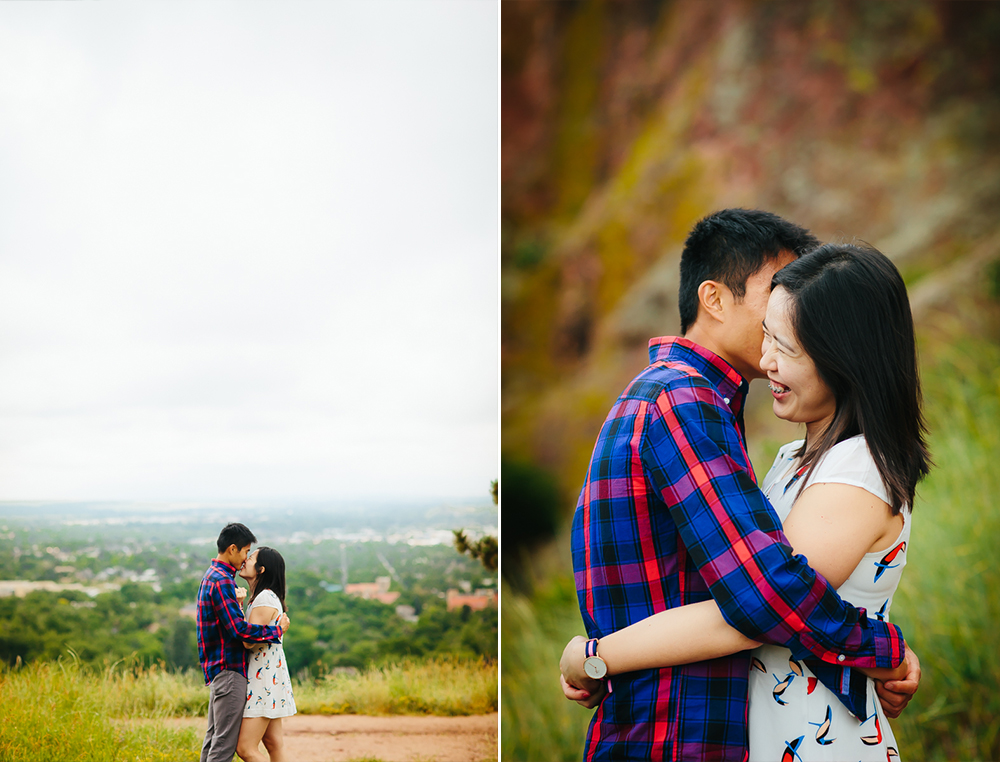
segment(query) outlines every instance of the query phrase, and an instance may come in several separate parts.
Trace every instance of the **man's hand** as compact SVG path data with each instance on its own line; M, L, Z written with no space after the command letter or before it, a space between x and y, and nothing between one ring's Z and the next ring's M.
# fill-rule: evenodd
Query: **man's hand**
M280 617L277 624L281 629L283 634L287 631L290 621L286 613L283 612Z
M560 662L561 684L565 697L591 709L598 705L606 693L606 687L603 681L591 679L585 672L583 666L586 656L586 647L587 639L576 635L565 647Z
M247 595L246 589L236 585L236 597L239 604L242 605Z
M907 705L918 688L921 675L919 659L908 646L905 652L904 663L907 667L906 676L902 680L875 681L876 691L885 714L892 719L898 718Z

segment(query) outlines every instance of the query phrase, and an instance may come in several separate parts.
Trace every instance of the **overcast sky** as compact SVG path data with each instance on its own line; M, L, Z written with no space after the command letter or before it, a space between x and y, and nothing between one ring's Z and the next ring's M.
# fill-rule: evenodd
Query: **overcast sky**
M485 496L498 468L498 14L494 2L363 2L0 3L0 500L48 499L233 500Z

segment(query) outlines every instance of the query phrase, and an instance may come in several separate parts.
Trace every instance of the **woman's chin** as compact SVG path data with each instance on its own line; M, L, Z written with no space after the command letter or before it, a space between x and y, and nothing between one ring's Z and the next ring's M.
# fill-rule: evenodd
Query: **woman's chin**
M792 415L785 405L784 406L780 400L775 399L772 404L772 410L775 416L780 419L788 422L797 423L798 421L793 420Z

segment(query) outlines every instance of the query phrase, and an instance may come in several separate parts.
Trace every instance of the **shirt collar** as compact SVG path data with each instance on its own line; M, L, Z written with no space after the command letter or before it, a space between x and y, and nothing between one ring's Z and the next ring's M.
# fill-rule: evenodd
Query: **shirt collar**
M231 577L235 577L237 571L235 567L226 562L220 561L217 559L213 559L211 564L222 572L227 573Z
M744 400L749 389L749 382L725 360L701 346L683 337L658 337L649 340L649 352L650 364L658 362L679 362L690 366L697 371L715 387L735 414L742 410Z

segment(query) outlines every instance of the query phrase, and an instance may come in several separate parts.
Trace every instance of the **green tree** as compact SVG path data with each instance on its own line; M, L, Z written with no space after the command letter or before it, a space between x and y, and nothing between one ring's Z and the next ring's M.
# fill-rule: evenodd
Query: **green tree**
M454 546L459 553L479 560L488 571L496 571L498 567L498 537L488 535L481 538L477 541L470 540L463 530L453 530L454 536ZM498 480L493 480L491 484L491 493L494 504L498 505Z
M163 647L167 662L170 667L177 670L182 670L198 666L196 632L195 622L186 617L178 617L174 622L164 642Z

